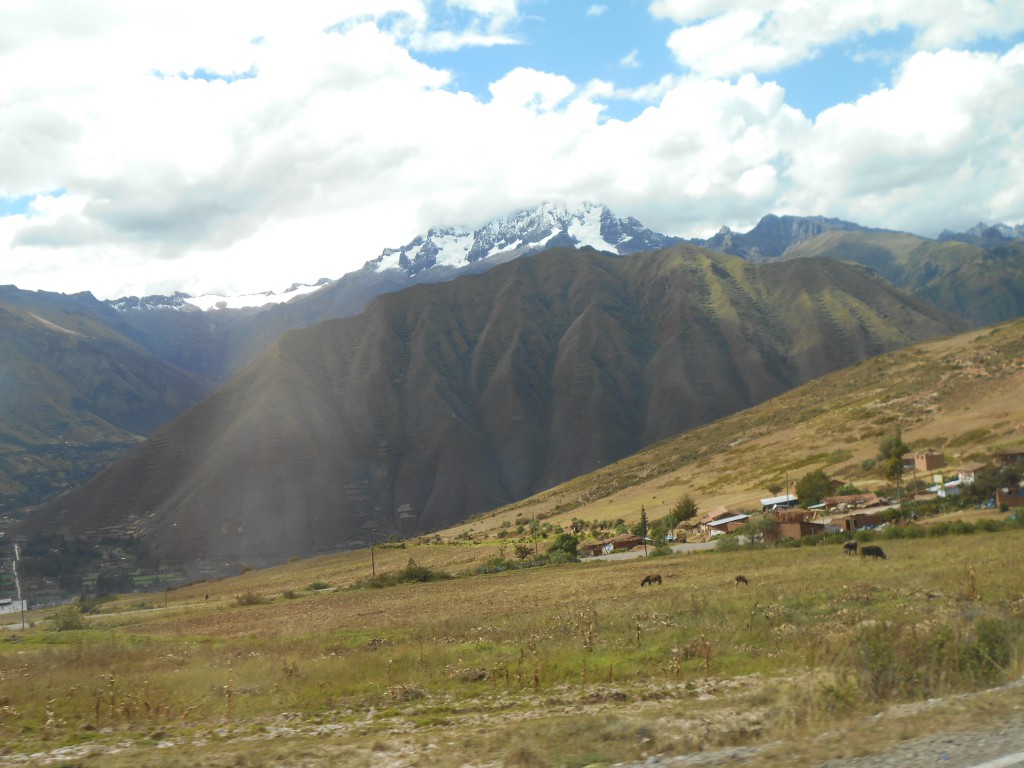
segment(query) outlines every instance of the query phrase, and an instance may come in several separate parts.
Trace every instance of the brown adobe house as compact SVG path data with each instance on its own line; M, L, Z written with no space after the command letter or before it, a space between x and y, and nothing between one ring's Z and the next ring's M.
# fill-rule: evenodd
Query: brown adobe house
M591 557L602 554L603 541L587 540L578 544L577 549L577 553L579 558Z
M930 472L945 466L944 454L929 450L905 454L901 457L904 468L924 472Z
M640 536L629 533L622 533L603 542L603 550L605 554L610 554L616 552L627 551L643 544L643 540Z
M825 524L808 520L799 520L785 521L781 520L775 530L764 532L764 544L772 544L787 539L793 539L798 540L805 537L825 532Z
M878 513L856 512L852 513L833 516L826 521L829 525L837 527L844 532L849 532L868 527L876 527L885 522L884 516Z
M1004 504L1007 508L1024 507L1024 490L1019 485L996 489L995 499L996 507L1001 509Z
M733 516L737 514L735 511L730 510L724 506L719 506L700 519L696 524L697 528L702 532L707 532L711 524L718 520Z
M588 541L577 545L577 552L579 557L590 557L615 553L630 550L643 544L642 537L629 533L625 533L600 541Z

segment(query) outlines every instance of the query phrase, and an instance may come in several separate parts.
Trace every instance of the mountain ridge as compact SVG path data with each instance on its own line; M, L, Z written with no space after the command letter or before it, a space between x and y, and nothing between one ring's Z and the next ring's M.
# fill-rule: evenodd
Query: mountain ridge
M863 267L821 258L759 264L682 244L666 250L623 258L586 250L553 250L453 281L380 296L360 315L285 333L261 358L88 484L33 511L22 530L142 537L162 557L240 559L255 563L365 543L373 531L404 534L433 530L607 464L657 440L750 406L807 380L884 351L968 327L965 321L903 294ZM416 519L401 518L399 508L411 509Z
M28 310L59 328L68 324L67 317L87 317L106 328L101 332L136 351L120 358L151 370L141 378L123 369L122 381L138 381L138 392L121 391L160 418L138 421L126 433L109 428L91 430L87 442L66 442L68 428L53 420L48 434L32 429L14 411L0 409L0 432L8 435L10 467L0 466L0 504L10 510L42 501L95 473L161 424L256 359L280 335L292 329L308 327L331 318L354 316L376 297L418 285L430 285L480 273L558 242L612 246L625 254L635 247L651 247L662 237L632 218L620 219L604 206L589 204L571 209L548 204L499 217L469 233L483 233L461 252L481 255L460 265L434 262L429 266L414 253L408 261L414 270L380 269L384 254L402 249L385 249L377 260L287 302L262 307L232 308L229 296L226 308L202 310L183 294L99 301L87 293L69 295L22 291L10 286L0 290L0 307L19 313ZM731 252L755 263L810 256L836 258L863 264L911 294L965 317L977 325L987 325L1024 314L1024 241L1009 239L1015 229L1002 225L999 244L987 249L975 242L952 239L935 241L908 234L872 229L834 218L769 215L747 233L724 232L693 244L721 252ZM35 374L37 397L49 398L48 408L69 413L73 424L90 398L70 390L60 374L61 362L55 358L45 363L11 355L6 362L13 374L42 365ZM190 379L194 394L163 401L159 389L142 383L158 369L172 388L182 386L182 375ZM530 245L523 245L525 232L535 233ZM24 474L30 456L32 475ZM497 253L496 246L516 246Z

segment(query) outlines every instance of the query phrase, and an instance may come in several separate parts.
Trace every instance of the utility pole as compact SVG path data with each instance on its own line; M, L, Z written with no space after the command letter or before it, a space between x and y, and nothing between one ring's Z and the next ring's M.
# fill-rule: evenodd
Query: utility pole
M20 553L19 546L16 542L14 545L15 559L12 565L18 599L20 605L22 618L22 630L25 630L26 626L25 609L25 600L23 599L20 584L20 580L17 571L17 564L20 559Z
M641 525L641 537L643 542L645 558L648 556L647 545L647 535L648 521L644 505L641 506L641 517L640 521Z

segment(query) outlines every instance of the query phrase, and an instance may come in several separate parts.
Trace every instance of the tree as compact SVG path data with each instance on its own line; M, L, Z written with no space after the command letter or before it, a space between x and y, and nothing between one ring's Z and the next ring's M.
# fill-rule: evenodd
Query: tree
M578 546L579 540L575 535L563 532L556 535L552 541L548 548L548 554L556 552L566 552L574 558L578 556Z
M639 534L643 542L645 558L647 554L648 520L644 505L642 505L640 519L640 532Z
M674 506L671 513L678 523L690 520L697 516L699 509L697 504L689 495L685 495Z
M910 449L902 440L901 432L898 428L894 435L888 436L881 441L878 452L878 462L884 478L897 484L900 506L902 510L902 484L903 462L902 458Z
M767 535L771 534L778 530L779 522L777 518L771 515L763 514L755 514L750 517L746 523L737 530L737 534L749 536L751 544L758 543L762 543Z
M806 508L819 502L828 495L831 489L830 478L822 469L818 469L804 475L796 484L796 494L802 506Z
M881 442L879 446L877 458L879 463L886 463L893 459L898 459L902 462L902 456L910 450L909 446L903 442L900 429L897 429L894 435L887 436Z

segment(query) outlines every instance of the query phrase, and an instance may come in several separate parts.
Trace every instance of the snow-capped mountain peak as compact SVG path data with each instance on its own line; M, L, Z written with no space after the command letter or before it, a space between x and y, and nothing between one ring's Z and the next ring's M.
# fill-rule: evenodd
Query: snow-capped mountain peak
M257 308L286 302L292 299L315 291L332 282L329 278L322 278L314 285L294 283L282 292L266 291L252 294L234 295L207 294L198 296L175 291L171 296L155 295L140 297L132 296L106 301L108 305L121 312L134 311L172 310L177 311L201 311L223 309Z
M589 247L622 255L668 246L681 240L653 232L633 218L619 219L604 205L585 203L572 208L546 202L531 210L521 210L494 219L474 230L463 227L432 229L400 248L386 248L378 258L367 263L365 268L379 272L390 269L397 269L411 275L437 267L459 269L483 260L520 255L556 246Z

